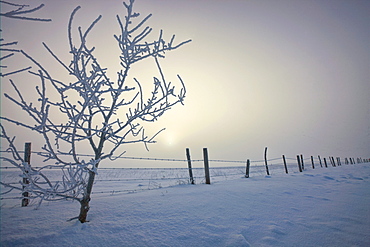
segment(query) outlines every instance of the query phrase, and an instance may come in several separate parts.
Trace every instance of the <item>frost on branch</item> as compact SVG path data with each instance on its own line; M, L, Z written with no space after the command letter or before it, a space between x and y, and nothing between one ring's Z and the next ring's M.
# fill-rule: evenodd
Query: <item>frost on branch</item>
M87 176L86 170L93 169L95 161L93 160L87 164L82 163L82 164L76 166L71 164L58 166L54 165L50 165L35 169L22 158L14 143L16 137L10 138L3 127L0 123L1 132L0 137L6 139L8 142L9 146L7 150L12 153L12 158L9 158L1 156L0 159L15 167L19 168L21 172L20 179L17 184L0 182L0 184L10 189L4 193L8 193L13 190L17 190L24 193L25 192L29 193L28 195L28 199L38 200L38 207L44 200L49 201L54 201L64 199L73 199L78 200L78 198L83 196L86 192ZM52 181L45 175L44 171L51 168L60 168L63 174L60 181Z
M0 0L0 6L1 10L0 14L1 18L9 18L21 20L31 21L35 21L48 22L52 19L46 19L34 17L28 17L24 15L35 12L39 10L44 7L44 3L36 7L30 7L30 5L24 4L18 4ZM18 73L31 69L31 67L28 67L7 72L3 73L3 69L7 69L9 67L6 65L4 65L4 60L14 56L15 54L20 52L20 50L13 47L19 43L17 41L7 42L2 38L0 38L0 51L2 55L0 59L1 64L0 67L1 68L0 72L0 76L3 77L9 76ZM7 10L5 9L10 8Z
M25 123L6 117L1 117L2 119L36 132L42 136L45 142L41 156L45 157L45 162L54 162L56 166L64 169L63 181L56 184L47 184L47 190L42 190L33 183L28 186L32 192L35 190L49 199L50 196L72 198L77 199L81 204L79 220L85 223L89 204L92 188L99 164L106 159L114 159L126 153L118 149L123 145L130 143L143 143L147 149L147 144L155 143L154 137L164 129L151 136L147 136L141 122L154 122L168 110L178 103L183 104L186 94L184 82L178 74L176 88L172 82L166 80L159 60L164 58L166 51L171 51L191 41L189 40L175 44L175 35L167 43L163 37L163 31L159 32L158 38L153 41L147 41L153 29L144 25L152 15L140 19L140 14L132 11L134 0L130 0L129 4L123 3L127 13L124 17L117 16L117 21L121 31L119 35L114 35L118 48L121 68L117 73L117 78L111 79L107 73L107 68L102 65L94 54L95 47L88 46L88 37L103 16L98 16L85 31L80 26L76 31L72 27L72 23L80 7L75 8L71 15L68 27L68 36L71 59L68 63L63 62L49 46L43 43L44 46L71 78L70 82L54 79L48 71L32 57L24 51L20 51L38 67L38 71L29 72L40 81L40 85L35 88L38 98L37 102L26 102L20 89L11 79L10 82L15 92L15 97L5 93L5 97L24 110L30 118L30 122ZM128 79L130 69L138 62L145 59L152 59L158 71L158 75L153 78L151 94L146 95L143 89L147 87L147 83L142 83L139 78ZM80 150L87 146L91 147L93 159L86 162L80 154ZM59 97L55 98L49 96L50 91L56 92ZM42 170L26 173L40 175Z

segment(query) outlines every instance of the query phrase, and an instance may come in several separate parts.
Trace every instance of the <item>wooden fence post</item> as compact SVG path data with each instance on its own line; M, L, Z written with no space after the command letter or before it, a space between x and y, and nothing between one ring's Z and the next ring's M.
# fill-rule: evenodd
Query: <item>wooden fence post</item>
M251 160L247 159L246 167L246 171L245 178L249 178L250 165L250 161Z
M203 148L204 165L205 170L205 174L206 184L210 184L210 177L209 168L208 153L207 148Z
M335 163L333 163L334 161L333 157L329 156L330 163L332 167L335 167Z
M324 162L326 169L328 166L327 165L326 158L324 158Z
M318 157L321 168L322 166L323 168L321 158L319 154Z
M311 158L312 168L315 169L314 161L314 157L312 155Z
M282 155L283 161L284 163L285 173L288 174L288 170L286 162L285 155Z
M31 154L31 144L32 143L29 142L25 143L24 158L24 162L30 164ZM23 198L22 199L21 206L24 207L28 206L29 202L29 192L25 191L22 194ZM24 177L23 180L23 184L29 184L29 183L28 179ZM26 187L26 186L21 186L23 187L23 191ZM28 171L26 171L24 172L28 173Z
M341 166L341 162L340 157L335 158L337 159L337 165L340 166Z
M267 175L270 175L267 161L267 147L265 147L264 156L266 171Z
M303 155L301 154L300 156L301 160L301 165L303 171L304 169L304 164Z
M297 159L299 171L302 172L301 160L299 155L297 155Z
M188 167L189 171L190 182L191 184L195 184L192 171L191 161L190 152L189 148L186 148L186 155L188 163Z

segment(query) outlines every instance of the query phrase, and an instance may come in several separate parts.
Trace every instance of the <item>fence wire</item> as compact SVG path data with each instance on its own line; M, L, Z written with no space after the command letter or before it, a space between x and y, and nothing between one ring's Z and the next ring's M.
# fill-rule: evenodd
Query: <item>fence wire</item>
M122 156L113 156L112 159L119 159L140 160L156 161L175 162L186 162L190 161L195 163L196 162L204 162L204 159L189 159L191 160L185 159L164 158L146 157L142 157ZM209 162L224 163L243 163L245 164L247 159L245 160L227 160L213 159L209 159ZM32 154L36 154L39 155L44 154L44 155L48 154L48 153L40 151L31 151ZM94 155L88 154L79 154L79 156L84 157L95 157ZM264 160L253 160L250 162L255 163L264 162ZM1 153L11 153L10 151L4 150L0 150ZM274 159L269 159L266 161L272 161L277 160L282 158L272 158ZM24 151L19 151L19 153L24 153ZM69 155L67 154L59 154L62 155Z
M157 158L139 157L118 157L124 159L172 162L184 162L184 168L109 168L103 167L98 169L98 175L96 176L95 183L92 194L98 196L131 193L186 184L190 184L191 182L188 171L192 171L195 184L205 184L205 172L203 167L187 168L188 160L184 159ZM226 180L230 180L244 178L246 173L246 160L228 160L210 159L208 163L223 163L234 164L238 163L244 165L235 166L210 167L210 173L211 183ZM19 170L15 167L0 166L1 179L2 183L19 184L22 178ZM267 159L267 162L270 175L282 174L286 172L282 157ZM266 171L265 160L250 161L250 168L249 177L266 176ZM304 170L322 167L325 167L324 158L312 157L307 157L303 159ZM61 180L63 174L60 168L56 167L51 167L43 170L43 173L54 183ZM299 172L299 168L297 164L297 158L285 157L287 170L291 173ZM0 198L0 200L13 201L11 203L20 204L18 200L22 199L20 192L13 191ZM203 159L189 160L193 163L198 162L204 162ZM334 166L329 158L326 165L329 166ZM1 201L1 206L7 203ZM31 153L41 154L35 151ZM345 162L341 160L342 166ZM43 167L32 167L38 169ZM0 151L3 153L8 151ZM89 157L92 155L84 155ZM333 161L338 163L338 160Z

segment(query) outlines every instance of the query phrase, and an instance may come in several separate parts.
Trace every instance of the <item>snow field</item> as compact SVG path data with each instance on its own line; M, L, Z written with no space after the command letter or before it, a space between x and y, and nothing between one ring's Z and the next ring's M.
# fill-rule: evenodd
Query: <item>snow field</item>
M66 201L45 203L37 211L32 207L23 208L3 206L1 210L1 246L370 246L370 164L366 163L308 170L301 173L279 174L268 176L256 176L246 179L242 175L237 179L214 182L210 185L201 184L195 185L179 185L171 187L125 194L97 194L93 196L88 217L89 223L82 224L77 221L66 222L66 220L78 215L79 203Z

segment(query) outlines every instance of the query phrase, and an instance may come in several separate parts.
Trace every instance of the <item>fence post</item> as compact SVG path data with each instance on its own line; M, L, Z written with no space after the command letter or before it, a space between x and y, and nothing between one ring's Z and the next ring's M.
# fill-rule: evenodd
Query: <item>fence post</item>
M322 166L323 168L321 158L319 154L318 157L321 168Z
M250 161L251 160L247 159L246 167L246 171L245 178L249 178L250 165Z
M189 148L186 148L186 155L188 163L188 167L189 171L190 182L191 184L195 184L194 181L192 170L191 161L190 152Z
M300 157L301 156L297 155L297 159L299 171L302 172L301 161Z
M282 155L283 161L284 163L285 173L288 174L288 170L286 162L285 155Z
M205 174L206 184L210 184L210 177L209 168L208 153L207 148L203 148L204 165L205 170Z
M311 158L312 168L315 169L314 160L313 156L311 156Z
M302 154L300 155L301 161L302 170L304 170L304 164L303 155Z
M331 156L329 156L329 160L332 166L334 166L332 161Z
M326 158L324 158L324 162L326 169L328 166L327 165Z
M333 156L331 157L329 158L331 158L333 167L336 167L335 161Z
M337 165L340 166L341 166L341 162L340 157L335 158L337 159Z
M332 166L334 167L331 156L329 156L329 160Z
M264 156L266 171L267 175L270 175L267 161L267 147L265 147Z
M31 144L32 143L29 142L25 143L24 156L24 162L30 164L31 152ZM28 206L29 202L29 192L25 191L22 194L23 198L22 199L21 206L24 207ZM29 184L29 183L28 179L24 177L23 180L23 184ZM23 190L27 187L23 185ZM24 171L27 173L28 173L28 171Z

